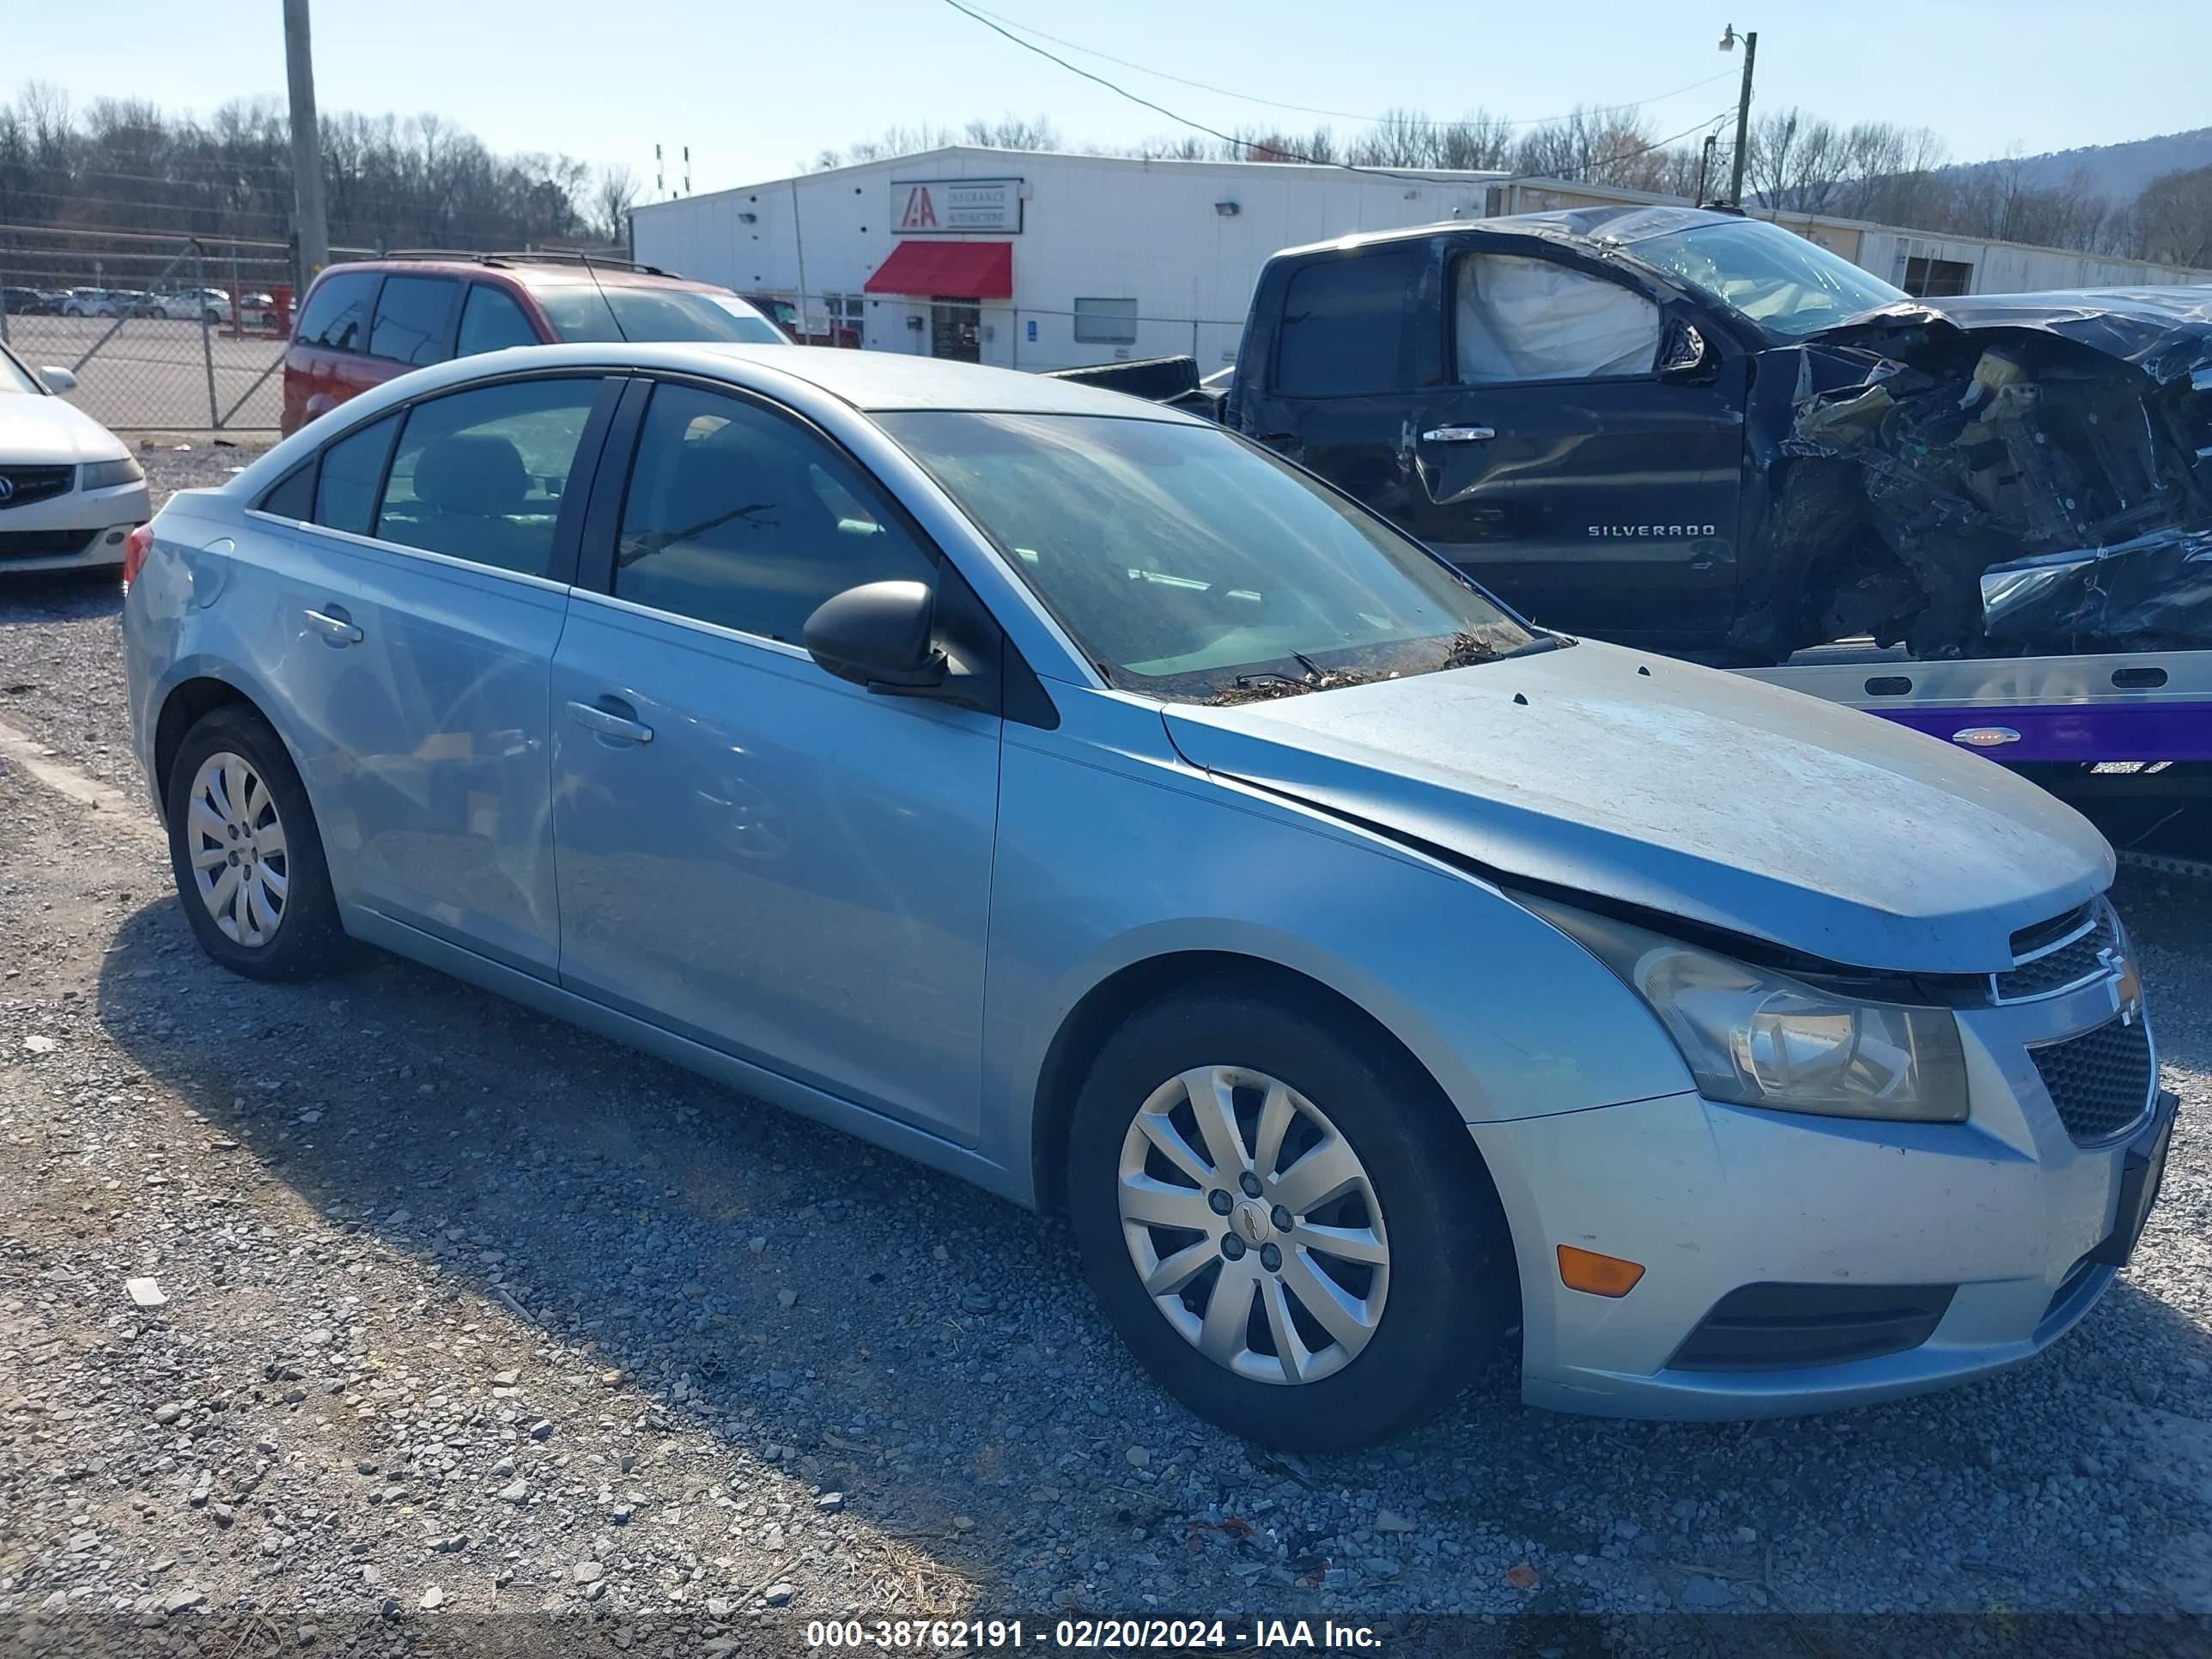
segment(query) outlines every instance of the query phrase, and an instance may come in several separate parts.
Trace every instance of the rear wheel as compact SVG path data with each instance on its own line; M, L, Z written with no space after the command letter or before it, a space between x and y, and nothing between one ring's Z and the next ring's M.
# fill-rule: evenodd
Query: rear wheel
M1119 1331L1154 1376L1198 1414L1257 1441L1315 1450L1364 1444L1429 1413L1460 1387L1512 1320L1518 1287L1503 1214L1489 1177L1449 1101L1413 1062L1314 998L1253 994L1225 981L1140 1012L1104 1045L1074 1109L1068 1177L1072 1219L1089 1280Z
M203 948L219 963L247 976L279 980L310 977L339 964L349 951L328 878L319 830L303 787L279 738L258 715L235 707L216 709L190 728L171 764L167 805L173 875L188 921Z

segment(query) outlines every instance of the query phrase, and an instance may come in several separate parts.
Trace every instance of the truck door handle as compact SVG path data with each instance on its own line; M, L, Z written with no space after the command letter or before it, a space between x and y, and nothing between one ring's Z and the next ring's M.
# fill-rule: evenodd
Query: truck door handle
M310 608L304 612L304 618L309 628L331 644L341 647L361 641L364 637L362 629L352 623L349 614L342 606L333 605L326 611Z
M1489 441L1496 437L1495 429L1488 426L1469 425L1438 427L1421 433L1422 441L1431 443L1462 443Z
M570 700L566 707L574 722L603 736L629 743L649 744L653 740L653 728L612 708ZM629 704L617 705L626 711Z

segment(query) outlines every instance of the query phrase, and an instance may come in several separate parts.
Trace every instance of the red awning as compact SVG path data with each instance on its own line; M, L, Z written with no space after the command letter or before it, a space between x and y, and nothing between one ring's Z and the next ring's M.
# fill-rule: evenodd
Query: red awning
M971 241L942 242L902 241L864 285L867 293L919 296L939 296L980 300L1005 300L1012 297L1012 243Z

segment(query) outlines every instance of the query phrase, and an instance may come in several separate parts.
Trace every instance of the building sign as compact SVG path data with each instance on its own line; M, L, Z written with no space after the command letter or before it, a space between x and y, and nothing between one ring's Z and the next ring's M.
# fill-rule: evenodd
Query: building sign
M901 234L942 234L970 232L1018 234L1023 228L1020 179L962 179L925 181L894 181L890 187L890 218L895 233Z

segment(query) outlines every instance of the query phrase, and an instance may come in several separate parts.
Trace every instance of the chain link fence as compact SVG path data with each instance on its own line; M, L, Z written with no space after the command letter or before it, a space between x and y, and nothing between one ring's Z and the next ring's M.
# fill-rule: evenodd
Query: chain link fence
M69 399L118 431L274 431L279 421L282 359L294 295L291 253L285 243L0 223L0 335L32 368L68 368L78 380Z
M0 335L32 368L65 368L78 380L69 398L117 432L270 432L280 424L283 360L295 307L291 251L280 241L80 230L0 222ZM1178 355L1194 356L1201 376L1234 362L1243 320L1139 314L1134 301L1080 301L1064 308L840 292L745 292L794 338L811 344L955 358L1033 373ZM339 249L334 260L376 257L371 249Z

